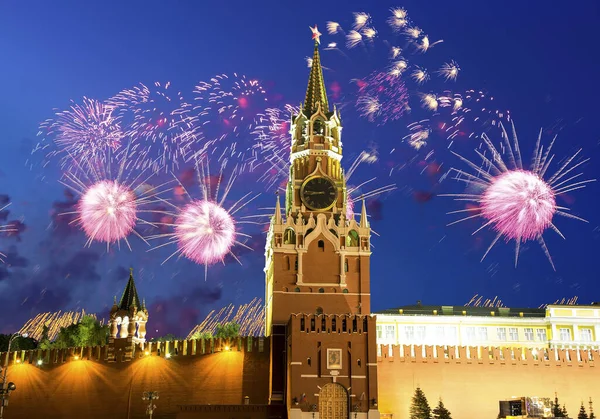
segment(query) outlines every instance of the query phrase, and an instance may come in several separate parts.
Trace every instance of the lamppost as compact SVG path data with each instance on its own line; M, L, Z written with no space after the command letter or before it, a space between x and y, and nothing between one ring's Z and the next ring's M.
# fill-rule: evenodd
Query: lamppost
M143 393L143 395L142 400L147 401L148 401L148 404L146 409L146 413L149 417L151 419L154 411L156 409L156 405L153 404L153 401L159 399L159 393L156 391L147 391ZM2 419L1 416L0 419Z
M11 345L14 339L20 336L27 337L26 333L22 335L17 332L12 335L9 340L7 351L5 359L5 364L3 369L2 380L2 386L0 389L0 419L3 419L4 406L8 405L8 400L9 396L12 391L16 390L16 385L12 382L7 382L7 374L10 355Z

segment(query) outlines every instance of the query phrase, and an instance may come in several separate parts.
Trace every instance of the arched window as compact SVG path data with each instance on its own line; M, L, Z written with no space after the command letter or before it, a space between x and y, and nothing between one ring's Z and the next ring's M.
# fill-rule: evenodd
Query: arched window
M348 272L348 260L345 260L344 262L344 266L345 272Z
M318 315L322 315L323 314L323 310L322 307L316 307L315 313Z
M296 244L296 236L295 231L291 228L287 228L284 233L284 244Z
M319 290L319 293L324 293L324 291L325 293L324 288L319 288L318 292Z
M283 266L285 270L290 270L290 260L288 255L284 256Z
M298 287L297 287L293 290L296 292L300 292L300 288Z
M349 247L358 247L359 243L359 237L358 233L354 230L351 230L348 234L346 238L346 246Z
M298 261L296 258L294 265L294 270L297 271L298 271Z
M325 249L324 241L323 240L319 240L318 243L318 247L319 251L323 252Z
M325 126L324 121L321 120L321 119L317 119L313 121L313 135L324 135L325 131Z
M348 294L348 292L349 292L347 288L344 288L343 291L344 294Z

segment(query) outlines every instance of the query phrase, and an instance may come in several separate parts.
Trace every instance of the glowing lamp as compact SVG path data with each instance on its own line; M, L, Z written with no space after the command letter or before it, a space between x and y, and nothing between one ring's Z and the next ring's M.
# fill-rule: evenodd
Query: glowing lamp
M150 352L149 351L145 351L144 355L145 353L145 356L149 356L150 354Z
M77 360L79 359L79 356L76 355L75 357L74 355L74 359Z
M19 360L18 358L16 361L17 364L20 364L21 362L20 358Z
M41 359L37 361L37 365L40 366L44 363L43 362Z
M225 345L225 351L229 351L230 349L231 348L227 345L226 347Z
M165 357L168 359L171 358L171 354L170 353L166 353Z

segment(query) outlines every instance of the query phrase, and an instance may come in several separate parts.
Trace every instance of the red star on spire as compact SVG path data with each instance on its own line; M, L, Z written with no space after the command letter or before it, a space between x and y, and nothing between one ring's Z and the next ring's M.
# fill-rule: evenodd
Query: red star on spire
M312 32L312 39L316 41L319 45L320 43L320 39L319 39L322 34L318 31L318 29L316 23L313 29L313 27L309 27Z

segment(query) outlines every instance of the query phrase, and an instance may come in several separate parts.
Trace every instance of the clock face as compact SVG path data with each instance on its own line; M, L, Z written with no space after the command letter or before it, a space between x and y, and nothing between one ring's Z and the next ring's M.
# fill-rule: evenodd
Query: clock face
M333 181L325 177L313 177L305 181L301 188L301 199L306 207L312 210L325 210L331 208L337 199L337 195L338 193L337 188Z

